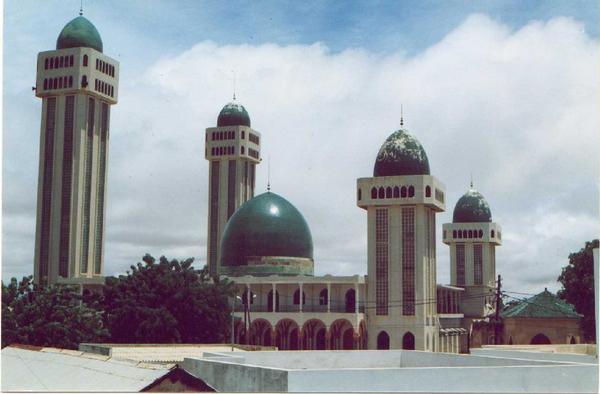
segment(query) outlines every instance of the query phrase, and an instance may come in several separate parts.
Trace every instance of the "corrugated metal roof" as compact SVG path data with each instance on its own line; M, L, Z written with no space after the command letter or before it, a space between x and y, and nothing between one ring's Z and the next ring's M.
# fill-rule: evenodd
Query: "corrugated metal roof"
M545 289L544 291L530 298L518 301L514 304L508 306L501 312L501 316L505 318L512 317L551 318L581 318L581 315L577 313L572 305L559 298Z
M22 348L10 346L2 349L1 354L2 367L1 374L2 379L1 386L2 391L51 391L55 392L74 391L104 391L134 392L139 391L161 377L169 373L174 364L145 364L133 361L127 361L76 351L51 348Z

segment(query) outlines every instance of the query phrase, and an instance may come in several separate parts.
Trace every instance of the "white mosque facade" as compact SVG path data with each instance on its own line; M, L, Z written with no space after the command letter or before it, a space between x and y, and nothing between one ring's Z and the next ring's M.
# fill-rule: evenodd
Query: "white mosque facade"
M314 276L313 244L309 227L301 213L286 199L270 191L254 197L256 165L260 163L260 134L250 128L250 117L243 106L235 101L226 105L218 116L218 126L205 129L205 156L209 163L209 240L207 255L210 271L232 280L237 288L235 342L289 349L412 349L458 353L466 344L465 335L471 321L484 318L493 311L495 280L495 246L500 244L501 228L492 222L489 207L481 194L471 188L456 205L453 223L444 224L443 241L451 247L452 285L439 285L436 281L436 214L445 211L445 186L430 171L426 152L416 138L403 127L391 134L381 147L375 161L373 177L358 178L356 192L357 206L366 211L368 240L367 275L341 276Z

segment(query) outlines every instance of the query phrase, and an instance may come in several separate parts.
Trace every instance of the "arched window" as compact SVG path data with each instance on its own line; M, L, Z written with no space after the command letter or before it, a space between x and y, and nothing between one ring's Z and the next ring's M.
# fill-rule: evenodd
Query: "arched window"
M294 293L293 297L293 301L294 305L299 305L300 301L300 289L297 289ZM302 292L302 303L304 306L305 302L305 294L306 293Z
M455 230L453 230L453 238L457 238L457 231Z
M405 350L415 350L415 339L414 335L410 332L408 332L403 336L402 345L402 349Z
M99 70L99 64L100 60L98 59L97 58L95 64L96 66L96 70Z
M83 66L86 67L88 66L88 55L86 54L84 54L83 59Z
M50 58L46 60L49 60L49 69L53 69L54 67L54 59L52 58Z
M69 87L72 87L73 85L73 77L71 76L69 76Z
M47 57L44 62L44 68L47 69L48 69L49 65L49 60Z
M46 90L48 89L48 83L47 79L44 79L43 85L43 89Z
M480 229L478 233L478 237L481 238L483 237L483 230Z
M58 77L58 88L61 89L63 88L63 82L62 78Z
M406 186L402 186L401 189L401 196L402 198L406 198L407 196L407 190Z
M59 61L59 68L65 67L64 66L64 56L60 56Z
M59 58L58 56L54 58L54 64L55 68L59 68Z
M468 230L468 238L473 238L473 232L472 230Z
M241 154L244 155L245 151L245 149L243 145L241 148Z
M69 58L69 67L72 67L74 64L74 55L70 55Z
M493 230L491 230L491 238L494 238L495 236L495 231Z
M425 189L425 197L431 197L431 188L428 184Z
M69 77L65 76L63 78L63 85L65 88L68 87L68 78Z
M354 289L350 289L346 292L345 297L345 312L348 313L354 313L356 310L356 294Z
M328 303L328 292L327 288L325 288L321 290L319 296L319 305L327 305Z
M386 189L386 196L384 197L388 198L392 198L392 188L388 186Z
M410 185L412 186L409 186L408 191L408 197L414 197L415 193L415 191L414 186Z
M458 230L458 238L460 239L464 238L462 236L462 231L460 230Z
M371 192L371 199L377 199L377 189L374 187L372 187Z
M378 197L379 199L383 199L385 196L385 192L383 187L380 187L378 191Z
M215 147L212 147L211 150L211 155L213 155L214 157L215 153Z
M362 198L362 195L360 187L357 192L358 196L358 197L359 202Z
M545 335L541 333L539 333L533 337L530 343L531 345L550 344L551 344L551 342L549 338Z
M245 132L246 131L242 130L241 135L241 139L245 139Z
M268 310L269 312L273 312L273 291L271 290L268 294L268 299L267 301L268 305ZM277 290L275 293L275 310L276 312L279 311L279 295Z
M84 88L87 87L88 84L87 77L88 76L84 75L83 74L81 82L81 86Z
M382 331L378 334L377 339L377 349L380 350L389 350L390 348L390 340L389 335L384 331Z
M400 190L398 186L395 186L393 190L393 198L399 198L400 196Z

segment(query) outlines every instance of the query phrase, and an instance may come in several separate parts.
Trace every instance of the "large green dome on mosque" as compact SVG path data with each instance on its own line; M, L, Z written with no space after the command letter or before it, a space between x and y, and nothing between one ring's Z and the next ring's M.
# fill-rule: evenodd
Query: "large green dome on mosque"
M414 137L405 129L399 129L389 136L379 150L374 167L374 177L405 175L429 175L430 173L428 158L424 149L418 140Z
M102 40L98 31L95 27L89 20L82 16L79 16L67 23L60 33L57 40L56 49L63 49L81 47L85 47L92 48L100 52L103 52L103 45Z
M307 223L302 215L292 204L282 197L272 192L266 192L244 203L230 218L225 228L221 242L221 267L228 267L247 266L251 260L256 260L262 257L278 257L310 259L310 274L312 274L313 246L311 233ZM309 271L298 268L296 272L291 264L282 264L278 267L272 263L265 274L305 274Z
M218 127L227 126L246 126L250 127L251 124L249 115L245 108L241 105L234 102L230 102L224 106L218 116L217 125Z
M488 222L492 221L491 211L489 206L483 195L471 187L468 192L463 195L458 201L454 209L453 216L453 223L467 223Z

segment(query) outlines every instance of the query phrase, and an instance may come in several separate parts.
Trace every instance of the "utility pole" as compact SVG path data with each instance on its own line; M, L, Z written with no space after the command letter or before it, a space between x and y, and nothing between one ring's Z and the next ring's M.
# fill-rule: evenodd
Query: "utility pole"
M501 275L498 275L497 283L496 298L495 318L494 321L494 344L499 346L500 342L500 318L501 296Z

